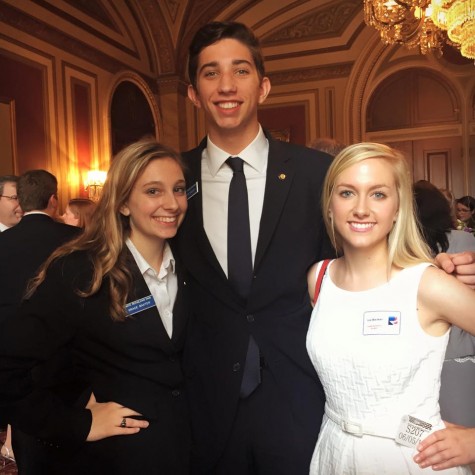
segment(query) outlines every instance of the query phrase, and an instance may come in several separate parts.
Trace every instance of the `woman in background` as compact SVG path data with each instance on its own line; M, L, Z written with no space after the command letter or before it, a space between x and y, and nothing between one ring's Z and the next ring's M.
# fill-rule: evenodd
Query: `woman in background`
M17 317L8 322L0 336L0 406L14 425L25 432L35 436L40 444L51 449L50 466L41 473L56 474L108 474L128 475L132 473L187 475L190 444L188 416L180 361L188 316L183 275L167 241L174 236L183 220L187 206L185 181L181 159L174 151L151 140L144 140L127 146L112 162L97 209L96 217L79 237L56 250L46 262L31 285ZM68 348L72 354L71 389L35 382L34 366L38 363L47 360L62 348Z
M83 228L87 227L90 221L94 211L96 207L96 203L90 199L84 198L75 198L71 199L66 207L65 211L61 217L64 222L69 225L76 226Z
M453 229L457 229L456 203L455 197L453 193L450 189L444 188L439 188L440 192L442 193L449 203L452 222L452 224L451 228Z
M475 234L475 199L471 196L464 196L456 200L457 229L469 232Z

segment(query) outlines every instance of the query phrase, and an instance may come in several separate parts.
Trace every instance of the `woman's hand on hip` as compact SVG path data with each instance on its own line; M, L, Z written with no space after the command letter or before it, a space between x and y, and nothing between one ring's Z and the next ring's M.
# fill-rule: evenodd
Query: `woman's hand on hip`
M115 402L99 403L97 402L92 392L86 408L92 412L92 422L89 434L88 433L87 441L91 442L100 440L109 437L119 435L130 435L138 433L142 429L147 428L149 424L148 421L131 418L130 416L141 416L141 414L129 408L123 406Z

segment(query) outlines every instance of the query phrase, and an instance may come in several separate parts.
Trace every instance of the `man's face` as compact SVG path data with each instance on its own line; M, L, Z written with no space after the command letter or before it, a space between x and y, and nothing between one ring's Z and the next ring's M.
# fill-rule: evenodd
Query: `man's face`
M0 222L6 226L11 227L17 224L21 220L22 212L18 200L16 197L17 193L16 187L16 183L10 182L4 184L2 196L0 198ZM11 197L15 197L15 199L11 199Z
M198 108L202 108L205 113L208 131L212 140L229 131L251 136L253 140L258 128L257 111L258 104L264 101L270 90L270 83L268 78L260 78L254 63L251 53L246 45L234 39L223 39L203 49L199 56L197 72L197 84L196 89L189 85L188 96Z

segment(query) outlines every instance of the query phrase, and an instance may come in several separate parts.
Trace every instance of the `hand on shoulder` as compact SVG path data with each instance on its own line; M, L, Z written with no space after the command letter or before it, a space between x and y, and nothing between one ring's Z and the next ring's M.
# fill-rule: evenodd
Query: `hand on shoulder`
M475 289L475 251L466 251L459 253L452 254L442 253L438 254L435 259L437 265L449 274L453 274L459 280L473 289Z
M464 285L452 275L447 273L440 269L430 266L424 273L421 280L418 293L418 308L421 324L426 332L435 336L443 334L442 328L448 324L453 324L472 334L475 332L475 320L473 312L475 305L475 293L468 286Z

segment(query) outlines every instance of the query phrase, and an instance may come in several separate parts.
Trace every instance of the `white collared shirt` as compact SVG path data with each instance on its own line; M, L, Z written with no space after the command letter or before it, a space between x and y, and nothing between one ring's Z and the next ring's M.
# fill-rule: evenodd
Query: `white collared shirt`
M0 232L2 232L10 228L11 227L7 226L0 222Z
M169 244L165 242L161 267L158 273L151 267L137 249L131 240L127 238L126 245L132 254L147 285L153 297L166 331L170 338L172 337L173 327L173 309L178 289L178 281L175 269L175 261Z
M244 160L244 172L246 179L248 194L250 226L252 258L254 262L263 206L268 159L269 143L260 125L259 131L255 139L243 150L237 154L229 154L212 143L208 136L207 141L207 148L203 149L201 165L203 205L203 218L204 228L214 252L222 268L227 276L227 227L229 186L234 172L225 162L231 156L238 156Z

